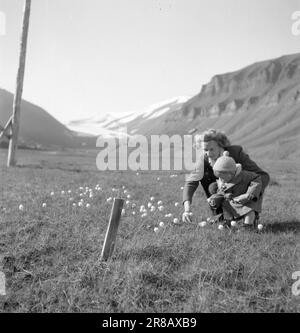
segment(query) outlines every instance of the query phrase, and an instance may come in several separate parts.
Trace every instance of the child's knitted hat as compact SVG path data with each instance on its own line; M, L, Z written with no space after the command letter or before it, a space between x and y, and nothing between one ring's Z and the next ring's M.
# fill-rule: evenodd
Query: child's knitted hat
M237 169L237 166L233 158L229 157L229 155L228 151L224 151L223 156L219 157L216 161L213 167L214 172L215 171L224 172L228 172L235 173Z

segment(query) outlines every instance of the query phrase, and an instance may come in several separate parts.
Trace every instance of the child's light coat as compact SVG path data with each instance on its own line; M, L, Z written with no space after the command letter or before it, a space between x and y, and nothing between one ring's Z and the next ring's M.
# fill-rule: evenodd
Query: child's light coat
M260 175L256 174L256 173L244 170L239 170L231 181L227 183L221 182L219 178L217 181L219 191L226 193L232 193L233 199L229 201L230 206L232 207L237 216L242 216L248 213L252 210L259 213L261 212L262 204L262 197L261 195L262 183ZM235 202L234 203L234 198L246 193L252 195L253 199L244 204L240 204Z

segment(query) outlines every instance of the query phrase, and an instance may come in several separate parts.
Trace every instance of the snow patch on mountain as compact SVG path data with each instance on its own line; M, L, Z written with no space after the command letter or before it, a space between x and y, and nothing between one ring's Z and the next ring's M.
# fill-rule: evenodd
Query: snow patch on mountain
M140 118L142 122L144 121L157 118L163 115L172 109L175 110L181 107L183 103L184 103L191 98L184 96L181 96L170 99L154 104L149 107L142 109L138 111L128 113L124 115L119 115L117 116L109 114L106 114L102 116L96 115L90 118L81 120L76 120L71 122L67 125L69 129L76 131L98 135L108 136L109 137L118 135L120 127L126 127L126 125ZM137 127L135 132L139 131Z

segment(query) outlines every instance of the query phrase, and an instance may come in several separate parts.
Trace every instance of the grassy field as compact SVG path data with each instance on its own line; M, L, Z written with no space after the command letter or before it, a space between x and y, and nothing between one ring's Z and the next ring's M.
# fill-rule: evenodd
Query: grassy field
M300 312L300 296L292 295L292 273L300 270L299 173L299 163L292 162L260 161L260 165L270 172L272 180L265 194L264 209L261 218L264 228L262 232L242 230L218 230L216 226L199 227L197 223L208 217L209 213L201 188L197 190L193 204L194 224L174 225L173 218L180 218L182 211L181 199L184 173L174 176L168 172L98 172L95 165L96 153L60 153L25 151L18 151L18 167L8 170L5 166L7 150L0 150L0 270L6 274L6 296L0 296L0 312L244 312ZM113 257L106 263L99 260L112 204L106 200L119 194L131 202L125 205L125 214L122 218ZM156 207L159 200L163 201L164 211L155 211L142 218L139 209L140 205L147 205L151 196L155 197L153 203ZM164 222L165 226L154 232L160 221ZM173 217L165 217L170 212ZM23 210L18 209L23 204Z

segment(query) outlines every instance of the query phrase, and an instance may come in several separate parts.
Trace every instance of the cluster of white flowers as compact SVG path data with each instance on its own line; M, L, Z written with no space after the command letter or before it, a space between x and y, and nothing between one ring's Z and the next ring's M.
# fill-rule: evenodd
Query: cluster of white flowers
M119 195L125 198L125 207L122 209L121 216L129 215L134 216L143 220L148 217L155 218L159 218L159 215L156 216L151 214L156 214L165 210L162 199L156 202L155 196L150 196L148 200L150 200L144 204L138 205L137 206L137 202L132 202L133 195L129 193L129 190L123 185L120 191L114 188L113 187L112 192L119 191ZM158 226L153 229L157 233L160 228L164 228L166 222L159 220ZM164 214L166 218L173 218L173 213ZM179 219L174 217L173 222L175 224L179 224ZM109 203L113 200L113 197L110 197L105 200ZM179 206L179 202L175 202L173 206L177 207Z
M98 183L93 189L93 187L85 186L86 187L81 186L77 189L73 190L71 189L58 191L58 192L51 191L49 195L53 198L61 196L67 199L74 209L77 207L84 207L88 209L92 207L92 203L86 201L90 199L92 200L94 197L96 192L102 191L102 189ZM47 203L45 201L42 205L42 209L47 207ZM77 203L76 201L76 197L81 199Z
M175 217L173 217L173 213L167 213L163 216L167 219L166 222L159 220L163 217L159 214L164 211L165 211L165 207L162 200L157 200L155 196L150 196L147 202L143 204L139 205L135 202L132 201L133 196L127 188L123 185L120 190L116 189L117 188L112 188L112 192L118 192L119 195L124 198L125 202L125 207L122 209L121 216L134 216L143 220L148 217L154 219L158 218L158 226L154 227L154 232L158 232L162 228L164 228L167 222L170 223L179 224L181 223L179 219ZM111 203L114 197L111 196L106 199L107 203ZM174 202L175 208L180 207L180 202ZM171 175L170 178L177 177L177 175ZM160 177L158 177L157 180L160 181ZM148 227L152 228L149 224Z
M111 195L105 199L107 203L111 203L114 197L114 193L118 191L118 195L124 198L125 204L121 212L121 216L129 215L144 219L149 216L152 219L158 219L158 224L154 228L154 232L157 233L168 224L181 224L181 220L173 215L181 214L177 211L176 214L167 211L163 218L160 214L166 210L162 200L158 200L153 195L149 197L148 202L138 206L138 202L132 202L134 196L124 185L119 188L111 187ZM93 199L97 193L103 189L98 183L95 187L81 186L77 189L70 190L72 189L57 191L50 191L50 198L63 197L71 204L74 209L77 207L84 207L89 210L93 204ZM51 201L47 201L41 203L41 207L45 212ZM198 226L205 227L209 224L209 217L206 221L202 221L198 223ZM20 212L24 212L25 208L24 204L20 204L18 208ZM238 225L236 221L231 221L230 226L235 229ZM174 202L174 207L179 208L181 207L180 202ZM263 229L263 225L259 224L256 228L260 231ZM225 225L218 224L218 229L223 230ZM177 174L172 174L169 178L176 178ZM2 212L6 212L6 209L2 207ZM190 212L189 215L192 217L194 213ZM157 181L160 181L160 177L157 177ZM136 176L140 175L137 171ZM182 186L180 190L184 190ZM80 198L78 202L78 197Z

